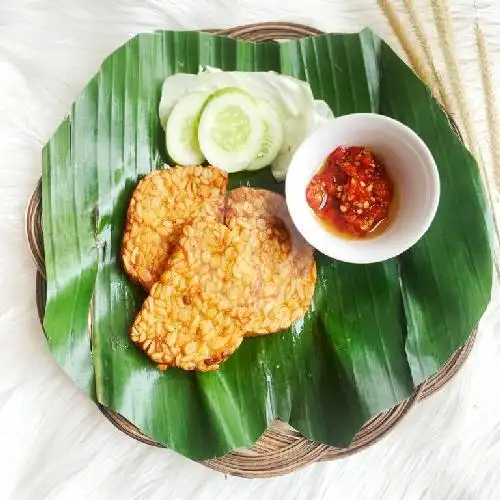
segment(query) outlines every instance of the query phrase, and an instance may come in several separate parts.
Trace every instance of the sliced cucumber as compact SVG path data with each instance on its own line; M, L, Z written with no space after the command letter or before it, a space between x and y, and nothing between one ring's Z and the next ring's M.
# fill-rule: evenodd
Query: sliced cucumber
M204 89L194 89L199 80L198 75L192 74L178 73L170 76L165 79L162 87L161 98L158 110L160 121L163 128L166 129L168 118L175 104L183 97L191 91L196 90L206 90Z
M201 150L209 163L229 173L245 169L257 156L261 147L264 131L264 125L256 101L246 92L240 89L231 87L216 91L208 98L200 116L198 130L198 139Z
M247 168L247 170L258 170L272 163L282 147L284 136L284 129L281 117L275 106L268 101L260 98L257 102L258 108L264 123L264 135L260 150L257 156Z
M200 113L210 93L206 92L191 92L180 99L173 108L168 118L166 128L166 145L168 153L174 162L180 165L193 165L202 163L205 159L198 142L198 134L197 132Z

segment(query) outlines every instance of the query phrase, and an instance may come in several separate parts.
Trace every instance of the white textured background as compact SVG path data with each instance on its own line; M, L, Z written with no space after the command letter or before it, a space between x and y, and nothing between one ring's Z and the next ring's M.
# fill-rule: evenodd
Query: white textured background
M226 27L257 21L285 20L305 23L329 31L354 31L368 25L404 53L376 0L291 0L287 5L281 0L0 0L0 341L0 499L28 500L105 499L315 499L412 499L481 500L500 498L500 351L498 301L496 297L482 323L477 344L461 373L441 392L419 405L390 435L370 449L346 460L315 465L292 475L270 480L247 480L225 477L170 452L141 445L117 431L62 373L47 350L35 310L34 269L24 236L24 208L41 172L41 150L79 92L98 67L103 58L137 32L163 28L176 29ZM491 138L498 137L495 116L490 117L489 127L485 109L496 110L493 92L486 107L476 39L475 22L480 24L489 58L492 90L500 89L500 6L498 1L450 0L451 25L456 42L452 47L458 78L450 77L454 64L447 63L435 28L431 0L396 0L392 2L413 44L417 41L404 5L414 4L445 87L455 117L471 131L469 143L479 155L490 183L495 176L491 150L498 150Z

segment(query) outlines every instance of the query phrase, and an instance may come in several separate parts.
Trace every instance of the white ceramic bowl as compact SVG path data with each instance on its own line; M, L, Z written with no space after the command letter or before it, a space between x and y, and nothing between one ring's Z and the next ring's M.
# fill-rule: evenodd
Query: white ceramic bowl
M410 128L395 120L381 115L368 113L346 115L332 120L314 131L299 147L293 157L286 176L286 200L292 220L305 239L319 251L335 259L352 263L369 263L378 262L395 257L414 245L428 229L435 215L439 203L440 183L436 164L427 146ZM366 146L381 158L397 190L398 206L394 219L385 231L374 237L363 239L346 239L332 234L319 221L306 201L306 188L311 178L315 175L330 152L340 145L353 146Z

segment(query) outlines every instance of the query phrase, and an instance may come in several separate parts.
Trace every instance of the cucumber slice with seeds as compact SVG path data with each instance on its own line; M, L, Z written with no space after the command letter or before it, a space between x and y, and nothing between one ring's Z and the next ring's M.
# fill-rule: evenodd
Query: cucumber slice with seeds
M284 138L284 129L283 122L279 113L273 104L263 98L257 101L258 108L264 123L264 135L259 154L257 156L247 168L248 171L257 170L271 164L278 154L282 146Z
M180 165L196 165L202 163L205 159L198 142L198 124L200 113L210 93L208 92L191 92L179 100L173 108L168 118L166 126L166 145L168 153L174 162Z
M237 88L226 88L215 92L207 99L200 116L198 130L198 139L201 150L209 163L229 173L242 170L249 166L257 156L261 148L264 132L264 125L256 101L246 92Z

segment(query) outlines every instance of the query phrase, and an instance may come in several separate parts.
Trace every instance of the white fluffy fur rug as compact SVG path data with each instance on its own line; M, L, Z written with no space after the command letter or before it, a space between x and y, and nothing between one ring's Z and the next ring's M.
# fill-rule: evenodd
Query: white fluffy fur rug
M315 465L291 475L271 480L248 480L226 477L189 461L176 454L137 443L116 430L62 373L47 350L36 313L34 298L34 269L24 236L24 207L41 171L41 149L80 90L106 55L137 32L163 28L173 29L223 27L266 20L286 20L306 23L328 31L353 31L369 25L402 52L401 46L376 0L289 0L288 5L281 0L0 0L0 306L0 367L0 498L18 500L119 499L123 500L204 499L384 499L483 500L500 498L500 362L499 301L497 297L483 321L477 343L463 370L443 391L418 406L389 436L368 450L345 460ZM452 99L459 123L467 119L491 182L493 178L487 117L474 24L478 19L491 65L492 89L500 88L500 11L496 0L451 0L451 26L456 38L454 50L459 79L450 78L450 64L443 55L434 23L430 0L399 0L391 2L407 30L412 26L403 4L415 4L437 67L452 97L460 86L463 99ZM460 103L468 108L468 114L460 114ZM491 93L489 108L495 110ZM494 116L489 125L495 129Z

